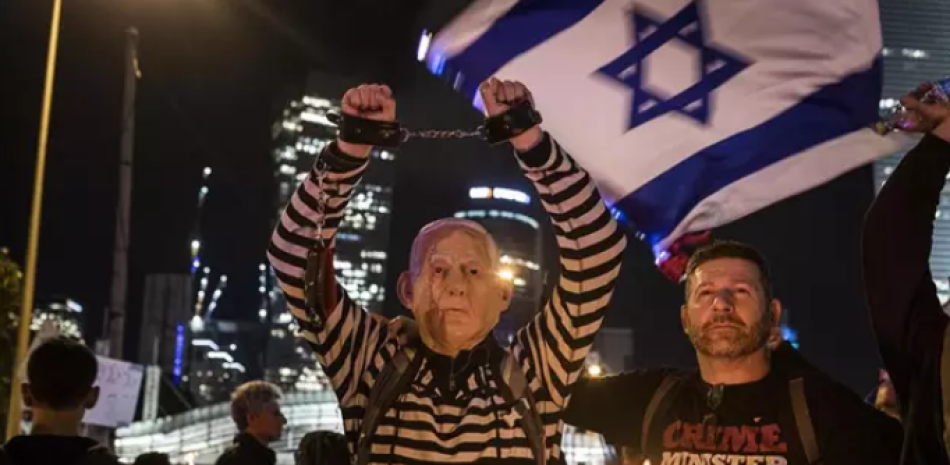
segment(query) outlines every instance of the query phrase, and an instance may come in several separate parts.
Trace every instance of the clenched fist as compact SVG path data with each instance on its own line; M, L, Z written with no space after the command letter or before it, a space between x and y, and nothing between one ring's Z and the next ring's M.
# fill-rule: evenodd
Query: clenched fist
M932 131L933 134L950 142L950 104L943 102L924 103L919 99L930 90L933 84L927 84L922 84L916 91L909 94L901 99L901 104L909 110L913 111L912 126L904 129L914 132L925 132Z
M396 104L389 87L385 85L371 84L365 84L348 90L343 97L340 110L345 114L371 120L389 122L395 121ZM349 143L338 140L338 146L343 152L355 157L364 158L368 157L371 146Z
M530 92L524 84L516 81L503 81L496 78L490 78L482 83L479 90L487 117L496 116L505 113L515 104L521 101L528 101L533 105L533 99ZM542 133L539 127L535 127L509 140L518 151L527 151L536 145L542 138Z

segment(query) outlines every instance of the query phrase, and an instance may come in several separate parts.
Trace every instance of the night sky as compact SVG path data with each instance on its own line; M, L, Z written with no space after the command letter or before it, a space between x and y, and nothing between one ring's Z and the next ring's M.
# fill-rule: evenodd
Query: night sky
M476 125L480 118L465 101L415 63L415 47L421 28L435 29L467 2L442 0L396 2L300 0L80 0L65 2L47 169L37 296L66 295L81 301L87 307L89 333L99 336L102 311L108 303L117 184L124 28L133 23L140 31L141 78L138 91L128 337L133 341L139 322L142 280L146 273L187 271L189 234L195 223L195 207L202 167L212 167L211 190L200 224L206 247L205 263L230 277L216 316L251 320L257 315L257 266L263 259L272 214L271 126L287 99L300 95L309 68L339 74L353 81L385 82L394 87L401 121L420 128ZM805 356L863 394L874 384L878 362L860 286L858 243L860 221L873 193L870 168L862 168L818 189L782 203L716 232L717 237L748 240L771 259L777 295L787 304ZM0 246L7 245L21 264L24 260L51 1L37 0L26 2L0 2L0 77ZM398 156L389 281L405 264L411 238L421 225L456 209L449 198L475 181L515 186L522 182L512 159L504 150L489 150L477 142L419 142L406 146ZM692 364L691 351L677 321L683 290L660 276L645 245L633 241L608 321L610 325L635 327L637 363L647 366Z

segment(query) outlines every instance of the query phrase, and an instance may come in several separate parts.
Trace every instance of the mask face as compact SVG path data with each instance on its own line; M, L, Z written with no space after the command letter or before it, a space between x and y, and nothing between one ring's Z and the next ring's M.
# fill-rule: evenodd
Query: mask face
M461 229L455 229L439 237L435 238L412 284L411 303L410 307L420 325L421 337L434 348L445 347L462 350L471 348L485 338L497 323L501 312L507 308L507 288L504 281L497 275L486 239L473 232Z

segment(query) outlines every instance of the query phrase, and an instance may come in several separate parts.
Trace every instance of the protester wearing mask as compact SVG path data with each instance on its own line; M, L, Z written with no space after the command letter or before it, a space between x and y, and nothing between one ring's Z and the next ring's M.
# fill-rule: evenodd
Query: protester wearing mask
M602 322L619 271L626 240L589 177L560 146L534 123L509 139L524 176L533 183L553 223L559 245L561 274L555 289L535 319L519 332L510 348L503 347L490 336L511 296L510 282L500 277L500 253L491 236L476 222L453 218L438 220L424 227L412 245L409 269L398 281L399 298L415 317L419 338L401 338L386 319L365 312L337 285L333 287L340 298L332 299L321 309L307 309L304 285L308 256L319 230L325 243L331 244L351 193L366 166L371 147L338 140L325 148L314 169L294 194L273 235L268 254L295 318L331 381L340 401L345 432L357 463L432 463L537 464L560 460L560 414ZM365 120L394 122L395 102L386 86L369 85L349 90L343 98L342 112ZM481 94L488 117L502 117L532 97L521 83L490 80L482 85ZM388 385L393 375L406 382L377 397L377 386ZM393 366L405 367L400 373L388 372Z
M699 367L698 372L667 369L640 370L602 378L588 378L577 384L564 419L569 424L605 435L607 441L620 449L625 463L682 464L702 463L783 465L788 464L895 464L900 447L900 425L865 403L859 396L817 371L787 343L778 343L782 306L772 293L769 271L764 258L749 245L728 241L714 243L695 252L687 266L686 301L680 313L683 330L694 346Z
M933 223L950 168L950 103L923 103L917 98L930 89L928 83L902 99L901 103L910 110L915 122L908 130L925 134L917 146L906 155L884 185L867 214L863 232L863 260L865 287L873 324L884 363L895 388L905 433L905 446L901 459L902 464L921 463L933 465L950 463L948 445L950 418L950 335L947 316L941 306L929 264L934 232Z

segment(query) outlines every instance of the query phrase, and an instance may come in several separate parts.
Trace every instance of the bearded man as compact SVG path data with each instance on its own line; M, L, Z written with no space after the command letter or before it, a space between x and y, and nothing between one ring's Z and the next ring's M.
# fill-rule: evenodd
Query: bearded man
M296 190L272 237L268 256L286 295L290 309L336 391L341 407L346 437L358 464L482 463L499 464L541 464L561 461L561 414L604 317L619 272L626 241L587 173L536 124L513 132L510 140L523 174L531 181L552 221L560 250L560 277L544 308L516 337L511 347L502 347L490 335L509 302L511 287L499 274L499 252L492 237L477 223L449 217L424 226L412 246L409 270L399 278L397 294L415 318L419 338L396 337L396 326L359 308L338 284L321 309L308 304L308 254L319 241L331 245L350 195L367 164L371 147L341 138L324 149L313 171ZM395 102L386 86L366 85L347 91L342 100L343 119L355 117L363 128L395 122ZM510 106L530 101L530 94L521 83L490 80L480 87L489 125L495 117L513 116L499 127L521 124ZM341 124L340 134L349 134Z
M680 311L681 325L696 351L699 372L667 369L640 370L600 379L590 377L577 384L563 420L569 424L603 434L608 442L620 449L624 464L685 464L758 464L762 465L807 464L896 464L903 435L899 423L865 403L858 395L819 372L780 337L781 303L773 296L766 259L750 245L723 240L699 249L691 258L686 271L685 302Z

